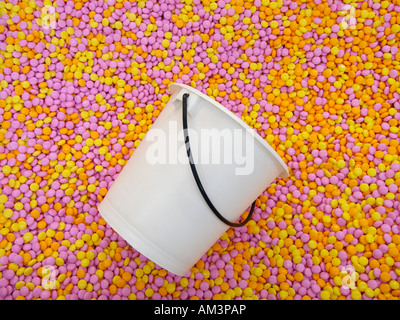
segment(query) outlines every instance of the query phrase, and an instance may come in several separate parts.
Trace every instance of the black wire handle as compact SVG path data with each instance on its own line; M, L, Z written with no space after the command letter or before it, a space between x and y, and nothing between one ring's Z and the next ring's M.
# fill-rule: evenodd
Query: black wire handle
M252 205L248 215L244 221L237 223L233 223L228 220L222 216L219 212L214 206L208 196L201 182L194 163L191 152L188 132L187 115L187 100L190 94L185 93L182 100L183 120L183 124L185 143L188 158L192 173L198 187L198 188L207 204L216 216L223 222L228 225L232 227L241 227L248 223L251 218L255 208L256 201L254 201Z

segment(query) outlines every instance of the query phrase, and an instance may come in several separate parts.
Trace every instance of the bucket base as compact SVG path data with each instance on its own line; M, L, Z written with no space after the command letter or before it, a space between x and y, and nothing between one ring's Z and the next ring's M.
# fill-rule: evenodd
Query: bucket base
M162 250L144 235L136 229L121 215L114 208L105 198L98 207L98 209L101 215L108 224L124 239L134 248L139 252L163 268L179 276L184 276L191 267L191 266L184 265Z

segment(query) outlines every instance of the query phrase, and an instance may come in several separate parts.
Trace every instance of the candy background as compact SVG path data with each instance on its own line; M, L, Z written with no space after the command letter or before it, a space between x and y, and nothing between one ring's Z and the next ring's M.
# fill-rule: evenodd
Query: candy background
M0 299L334 299L399 299L400 251L400 158L400 81L400 1L242 0L131 1L125 0L29 1L6 0L0 3ZM197 88L212 97L255 129L284 159L291 171L289 178L276 181L258 198L253 220L244 227L228 230L185 277L178 277L157 266L126 243L99 215L96 207L169 99L168 84L180 82Z

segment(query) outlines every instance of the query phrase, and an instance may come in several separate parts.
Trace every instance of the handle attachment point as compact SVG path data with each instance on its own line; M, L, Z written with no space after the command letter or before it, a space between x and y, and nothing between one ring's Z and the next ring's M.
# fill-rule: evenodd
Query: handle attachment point
M189 95L188 93L184 93L182 97L182 105L184 137L185 144L191 170L194 178L199 190L207 204L213 212L220 220L226 224L231 227L241 227L247 224L250 220L253 214L255 207L256 201L254 201L249 212L248 216L241 222L237 223L233 223L228 220L222 216L219 212L214 206L208 196L202 184L192 157L188 132L188 123L187 118L188 108L188 104L187 102Z

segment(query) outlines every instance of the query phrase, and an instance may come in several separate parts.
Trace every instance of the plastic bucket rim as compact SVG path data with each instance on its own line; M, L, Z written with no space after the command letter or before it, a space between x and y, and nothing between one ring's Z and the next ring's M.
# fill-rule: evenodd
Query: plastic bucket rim
M289 172L288 168L286 164L283 160L269 144L266 140L265 140L259 135L246 123L241 119L235 115L218 102L195 88L189 86L181 83L174 83L169 86L169 91L173 94L179 89L177 88L182 88L190 92L199 96L216 107L235 121L240 125L247 131L251 132L255 138L255 140L259 142L278 162L284 170L284 175L279 177L284 178L289 178Z

